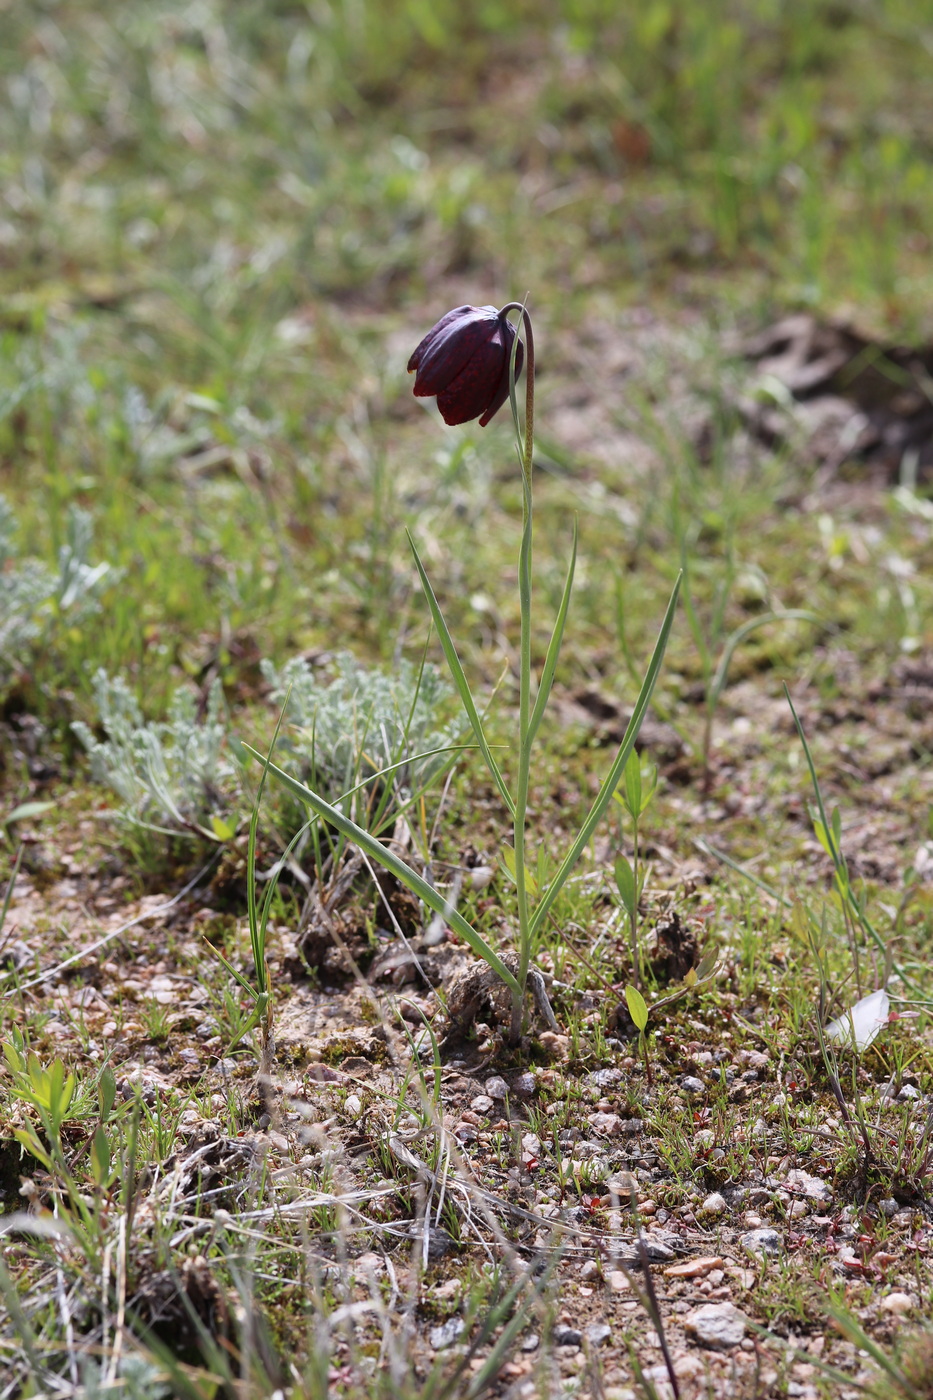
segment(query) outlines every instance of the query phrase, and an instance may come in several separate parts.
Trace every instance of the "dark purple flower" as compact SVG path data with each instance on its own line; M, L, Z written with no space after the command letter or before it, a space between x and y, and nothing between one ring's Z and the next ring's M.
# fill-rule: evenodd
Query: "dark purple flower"
M420 343L408 362L408 372L416 372L414 395L421 397L436 396L439 409L447 425L458 425L479 417L480 426L486 426L509 396L509 363L516 332L510 321L493 306L476 307L464 305L448 312L432 328ZM516 358L516 381L521 371L523 362L523 345L519 343Z

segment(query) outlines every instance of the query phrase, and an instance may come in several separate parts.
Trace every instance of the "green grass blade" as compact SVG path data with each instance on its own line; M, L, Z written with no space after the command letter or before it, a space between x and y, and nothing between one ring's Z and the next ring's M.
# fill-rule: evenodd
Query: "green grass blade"
M578 539L578 522L575 516L574 521L571 557L558 612L546 656L535 701L529 723L529 743L533 742L544 714L551 689L559 657L570 600L576 563Z
M663 660L674 619L683 574L678 574L653 653L631 718L613 764L577 836L532 916L530 930L532 937L539 931L558 893L563 886L590 840L612 797L647 712Z
M410 533L409 541L425 594L455 685L487 767L511 815L514 816L514 803L500 770L492 754L460 660L431 584Z
M777 621L792 620L806 621L819 626L822 620L815 614L806 610L796 609L785 609L772 611L748 621L731 633L726 642L713 679L710 685L707 703L712 705L716 704L727 681L729 669L736 649L751 633L763 626Z
M488 964L513 991L518 991L517 979L482 937L457 911L450 908L447 900L425 880L377 839L311 790L270 762L258 751L244 743L244 748L260 762L266 764L267 772L286 787L319 817L336 828L346 839L353 842L373 860L389 871L430 908L441 916L464 940L472 950Z

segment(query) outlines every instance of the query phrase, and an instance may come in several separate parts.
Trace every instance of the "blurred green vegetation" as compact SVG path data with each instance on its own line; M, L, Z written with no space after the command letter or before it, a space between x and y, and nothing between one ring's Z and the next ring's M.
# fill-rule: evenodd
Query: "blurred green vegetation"
M876 332L911 339L929 330L933 4L708 0L688 6L596 0L255 3L48 0L4 7L0 83L0 485L19 521L18 554L53 563L75 504L93 517L93 556L115 570L97 621L60 620L22 664L7 708L38 713L61 739L88 708L96 668L128 674L146 713L159 717L179 680L223 679L231 705L246 706L261 693L260 658L348 646L372 660L419 653L428 625L405 552L403 526L415 528L465 650L491 682L501 669L501 638L513 621L512 576L520 498L508 471L507 425L445 434L407 397L404 367L410 347L447 304L530 295L540 325L542 465L537 585L556 602L567 544L567 511L581 510L582 570L573 609L568 673L620 683L626 672L615 645L617 583L624 580L626 644L643 650L685 550L698 606L721 628L739 626L762 607L822 607L870 651L893 656L922 609L886 562L912 553L913 525L894 512L877 542L843 519L781 510L800 464L762 450L752 462L735 448L724 388L732 371L721 332L794 306L848 312ZM627 308L691 324L675 351L660 338L647 371L606 393L601 348L582 350L578 332L598 321L617 327ZM548 409L566 402L568 381L579 402L595 398L614 437L597 461L551 431ZM682 379L712 413L714 445L704 461L667 401ZM761 630L736 667L794 663L804 636ZM669 705L699 672L681 628ZM651 443L661 477L625 455L626 433ZM864 568L866 548L887 582Z

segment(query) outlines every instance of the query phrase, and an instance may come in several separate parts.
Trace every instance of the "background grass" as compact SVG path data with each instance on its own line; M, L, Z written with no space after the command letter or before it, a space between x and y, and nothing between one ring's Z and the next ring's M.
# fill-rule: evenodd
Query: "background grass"
M933 643L933 537L926 499L888 496L853 470L827 491L797 441L768 450L741 431L733 405L746 380L736 336L794 308L847 318L873 338L921 347L931 338L933 7L928 0L621 2L617 0L314 0L313 4L136 1L0 3L0 488L18 519L17 552L54 570L76 505L94 522L90 561L110 564L96 613L47 608L38 636L0 664L0 811L30 799L56 803L40 828L60 845L89 810L113 799L91 784L72 721L95 723L94 673L124 674L148 719L162 720L180 684L204 705L219 678L233 729L263 746L275 723L259 661L351 651L366 664L420 663L429 624L403 534L413 530L471 675L491 690L513 658L521 497L507 421L450 432L411 398L404 367L413 345L448 306L530 296L540 355L536 564L540 664L564 576L572 511L580 513L580 564L559 680L564 697L590 691L624 710L679 567L693 608L678 619L656 709L687 741L683 764L669 763L643 827L650 857L667 859L677 899L727 952L735 1007L761 1007L761 1032L772 1054L804 1054L817 988L807 934L731 873L711 889L692 880L696 836L722 842L780 889L822 889L826 876L806 812L807 778L781 693L783 680L805 693L816 764L850 823L859 869L909 965L922 968L933 938L929 887L911 872L918 848L933 836L930 735L924 714L882 709L910 663L922 674ZM592 935L608 907L600 878L568 888L538 952L585 997L561 1009L581 1065L605 1051L598 978L618 980L621 941ZM604 759L600 734L573 708L545 727L530 818L548 843L567 838ZM467 844L493 858L504 828L476 765L460 764L438 845L453 860ZM703 791L703 688L730 633L773 608L809 609L821 623L774 624L754 632L737 652L714 730L713 788ZM171 955L203 979L224 1035L235 1033L238 1009L196 943ZM117 845L112 861L134 888L165 877L164 844ZM463 908L507 942L512 895L501 880L489 902L466 890ZM852 965L839 913L829 908L824 957L836 984ZM812 1295L780 1276L768 1316L815 1316ZM697 1165L681 1139L665 1130L661 1152L696 1195ZM140 1151L167 1160L175 1131L146 1119ZM308 1323L295 1301L271 1311L288 1344ZM905 1057L929 1078L929 1033L922 1017ZM872 1063L875 1080L897 1069L907 1031ZM270 1279L282 1273L278 1239L263 1262ZM338 1296L317 1280L321 1316ZM172 1039L153 1011L151 1042ZM591 970L576 962L571 940L590 951ZM11 1000L8 1024L35 1012ZM679 1030L659 1054L676 1063Z

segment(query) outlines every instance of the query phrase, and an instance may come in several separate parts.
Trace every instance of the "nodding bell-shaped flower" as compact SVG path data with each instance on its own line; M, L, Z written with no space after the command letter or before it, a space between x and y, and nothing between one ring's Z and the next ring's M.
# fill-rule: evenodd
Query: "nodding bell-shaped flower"
M476 307L464 305L448 312L434 325L415 350L408 363L408 373L416 372L414 394L419 397L436 396L439 409L447 425L458 425L479 417L480 426L486 426L508 397L510 359L516 332L507 317L491 306ZM517 381L523 365L523 347L520 342L516 354L515 376Z

